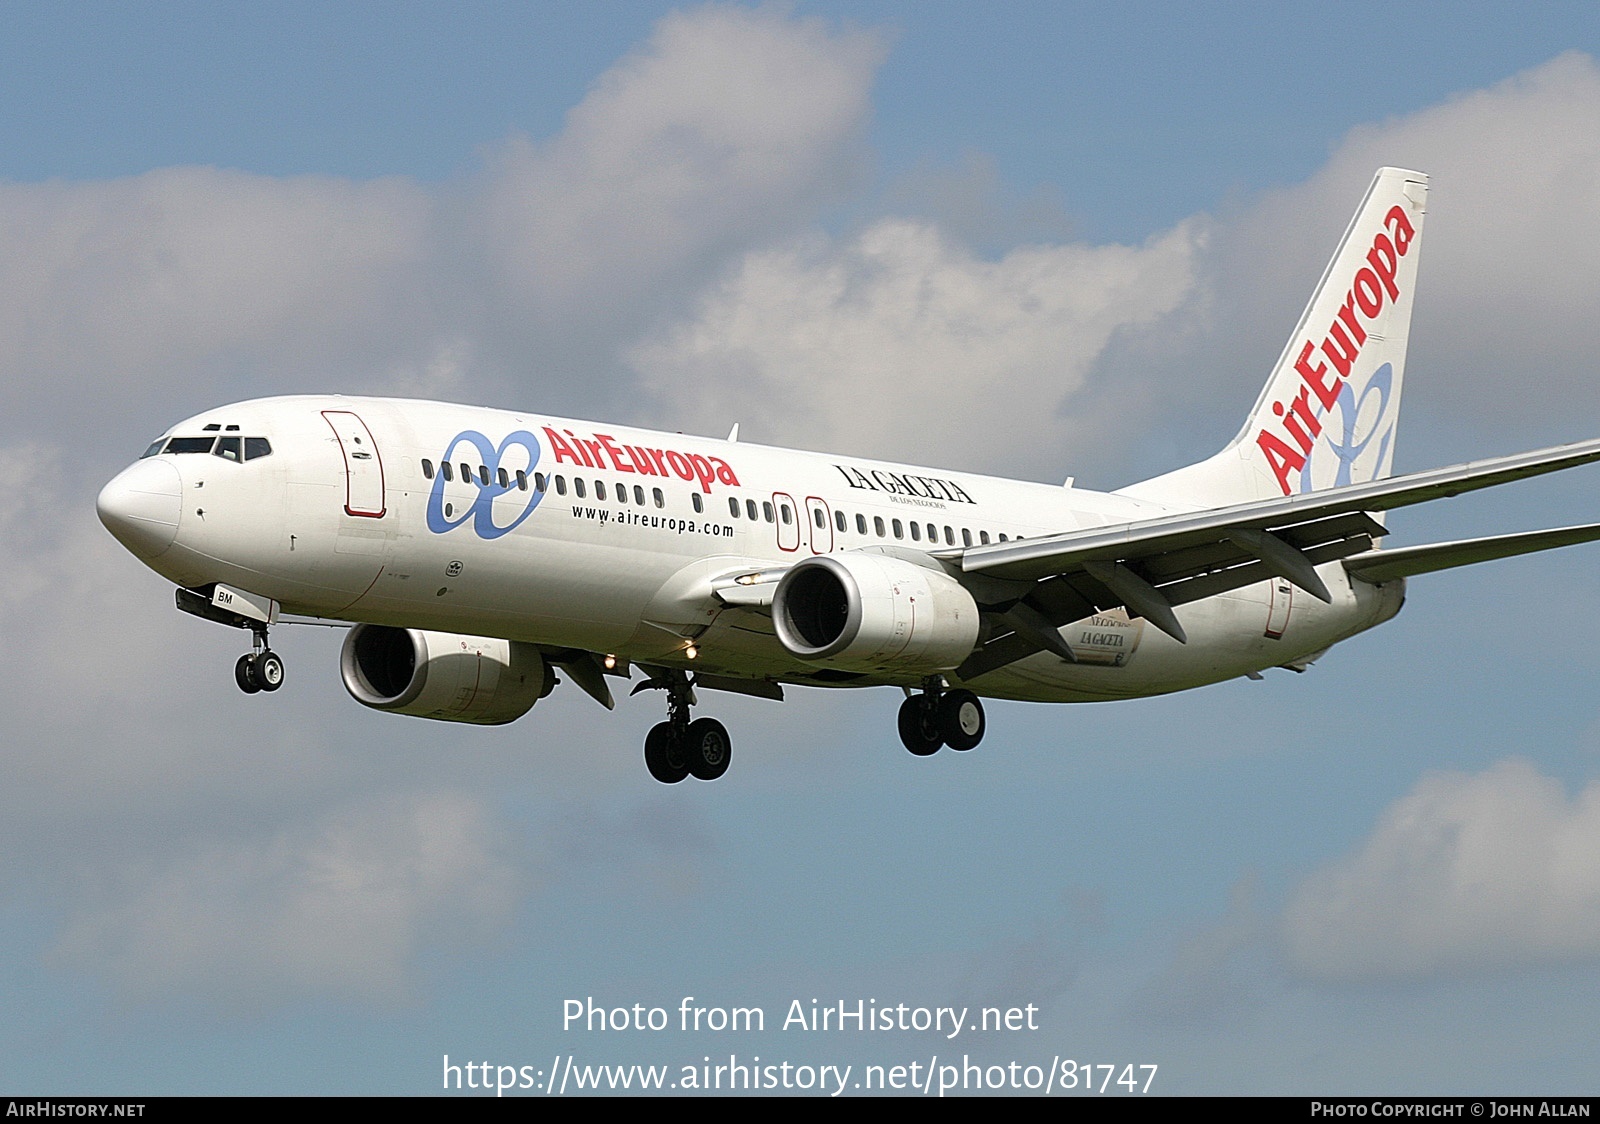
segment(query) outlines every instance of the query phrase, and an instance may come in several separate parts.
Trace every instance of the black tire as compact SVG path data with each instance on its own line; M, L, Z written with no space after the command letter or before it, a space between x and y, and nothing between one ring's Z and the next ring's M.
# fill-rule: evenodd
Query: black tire
M938 709L938 725L945 741L953 750L966 751L978 746L983 737L987 726L981 702L975 694L966 690L954 690L942 694Z
M275 652L264 651L254 660L253 677L262 691L273 692L282 687L285 671L283 661Z
M903 744L912 754L925 757L937 753L943 744L943 740L932 720L925 695L907 697L900 707L898 717L898 730Z
M654 779L665 784L674 784L682 781L689 775L689 769L682 746L675 744L671 723L662 722L651 728L645 740L644 755L647 768Z
M255 676L255 656L248 653L239 658L235 666L236 682L240 690L247 694L253 694L259 692L262 688Z
M725 727L716 719L707 717L695 720L688 726L685 750L686 761L689 772L698 779L705 781L714 781L726 773L731 760L731 740Z

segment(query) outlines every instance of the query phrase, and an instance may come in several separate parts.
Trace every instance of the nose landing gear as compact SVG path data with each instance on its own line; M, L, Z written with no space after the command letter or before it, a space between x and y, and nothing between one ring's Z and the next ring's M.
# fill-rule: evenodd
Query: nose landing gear
M916 756L932 756L944 745L958 751L966 751L976 747L983 738L986 728L986 720L981 702L973 692L964 689L946 690L942 677L934 676L926 680L921 694L908 694L898 713L898 728L902 743Z
M652 677L636 686L633 693L652 688L666 690L668 698L668 720L652 727L645 740L644 755L647 768L656 781L668 784L678 783L690 776L706 781L716 780L726 772L731 760L731 740L724 725L711 717L690 720L690 709L697 700L687 674L679 669L654 669Z
M266 628L254 632L254 648L252 652L241 656L235 666L236 684L247 694L276 691L282 686L285 672L282 658L269 648Z
M235 666L235 679L239 688L247 694L276 691L282 686L285 674L283 660L269 648L268 629L278 619L278 603L274 600L220 584L215 584L197 589L177 588L175 597L177 609L231 627L250 630L253 638L253 651L240 657Z

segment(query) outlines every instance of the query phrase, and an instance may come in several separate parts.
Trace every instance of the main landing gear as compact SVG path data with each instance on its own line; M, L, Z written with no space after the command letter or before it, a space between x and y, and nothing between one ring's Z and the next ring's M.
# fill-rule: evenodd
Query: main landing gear
M912 754L929 757L945 745L957 751L965 751L976 747L982 739L986 728L982 703L973 692L964 689L946 690L941 676L927 679L921 694L908 694L898 713L898 729L902 742Z
M269 649L266 627L253 630L254 641L253 651L240 657L235 666L236 684L247 694L276 691L281 687L284 679L284 664L280 656Z
M717 780L727 771L731 758L731 741L724 725L712 718L690 719L690 708L697 702L686 672L675 669L658 669L652 677L634 688L634 692L650 688L664 689L668 696L668 720L652 727L645 740L644 755L647 768L656 781L668 784L678 783L691 775L703 781Z

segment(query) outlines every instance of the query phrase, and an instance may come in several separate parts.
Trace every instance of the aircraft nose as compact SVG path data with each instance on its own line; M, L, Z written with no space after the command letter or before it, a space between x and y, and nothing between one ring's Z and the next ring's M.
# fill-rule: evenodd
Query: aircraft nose
M167 458L148 458L136 462L112 479L99 494L96 505L99 518L109 531L130 551L141 558L155 558L171 547L177 533L181 502L181 479L175 466Z

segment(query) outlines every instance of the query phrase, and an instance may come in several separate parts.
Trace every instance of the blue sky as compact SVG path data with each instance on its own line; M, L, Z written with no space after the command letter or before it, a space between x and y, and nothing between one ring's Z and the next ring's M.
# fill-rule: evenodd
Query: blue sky
M170 422L217 402L294 391L421 394L719 434L737 419L748 438L1112 487L1204 455L1233 434L1375 166L1400 163L1434 174L1397 469L1414 469L1595 435L1600 233L1600 21L1589 7L1192 6L815 4L760 8L614 5L336 5L11 7L0 53L0 461L14 487L0 502L0 722L0 811L12 828L0 857L2 1084L27 1093L438 1092L442 1056L545 1069L552 1058L674 1066L726 1054L858 1067L928 1058L1157 1064L1164 1092L1592 1092L1600 973L1600 725L1592 691L1600 586L1585 548L1418 579L1397 621L1338 647L1311 670L1145 702L1077 707L994 704L980 751L917 761L897 745L892 692L793 692L785 704L718 698L738 759L718 785L655 786L637 760L658 700L645 694L607 716L565 689L505 730L462 730L363 711L337 683L337 632L282 630L290 684L273 699L243 698L230 683L238 637L171 611L170 592L95 524L96 489ZM792 999L942 1006L1038 1005L1041 1030L948 1041L924 1033L810 1034L775 1029ZM1592 480L1583 471L1394 516L1395 544L1593 520ZM563 1032L563 999L676 1007L687 997L767 1011L764 1035Z

